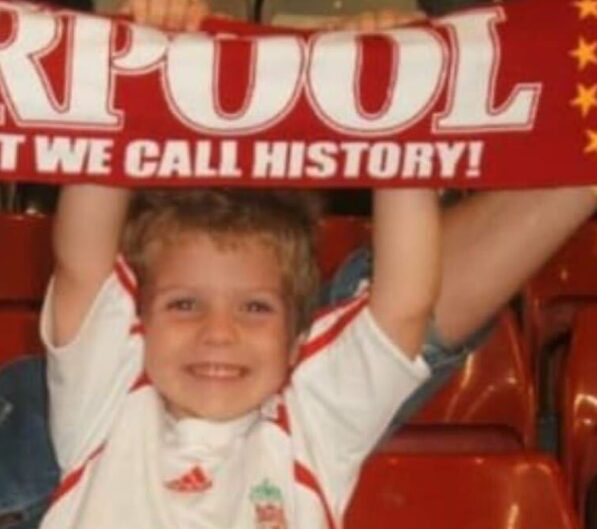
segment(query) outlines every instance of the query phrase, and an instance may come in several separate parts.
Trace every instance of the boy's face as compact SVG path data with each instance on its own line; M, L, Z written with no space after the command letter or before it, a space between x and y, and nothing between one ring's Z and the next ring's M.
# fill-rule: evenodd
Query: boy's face
M273 250L255 236L238 238L233 246L220 247L206 233L199 233L185 236L163 248L152 263L143 318L146 341L146 369L149 377L165 400L170 411L177 417L200 417L213 420L225 420L240 416L258 407L282 386L289 370L292 345L290 341L291 317L283 294L281 271Z

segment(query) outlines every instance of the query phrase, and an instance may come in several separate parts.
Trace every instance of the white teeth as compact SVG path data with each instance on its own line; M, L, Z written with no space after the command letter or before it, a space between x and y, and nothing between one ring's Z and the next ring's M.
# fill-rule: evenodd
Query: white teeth
M242 367L227 364L205 363L195 364L189 367L189 370L196 376L218 379L233 379L241 377L245 373L246 369Z

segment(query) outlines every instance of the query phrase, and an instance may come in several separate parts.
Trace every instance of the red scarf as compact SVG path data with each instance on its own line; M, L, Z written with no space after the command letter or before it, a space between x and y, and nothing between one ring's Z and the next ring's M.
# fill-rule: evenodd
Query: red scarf
M49 182L93 181L126 186L211 185L338 187L414 186L485 188L530 187L597 183L597 0L517 0L503 6L473 8L424 23L376 34L292 32L242 24L209 21L201 33L172 35L120 21L0 1L0 175L1 179Z

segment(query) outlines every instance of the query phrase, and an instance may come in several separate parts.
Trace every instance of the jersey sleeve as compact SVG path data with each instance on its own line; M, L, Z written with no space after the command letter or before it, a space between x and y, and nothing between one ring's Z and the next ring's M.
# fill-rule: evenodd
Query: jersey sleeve
M394 345L377 324L368 306L368 295L364 294L316 320L307 341L302 346L299 362L292 376L287 398L292 425L297 424L304 442L306 456L314 467L333 510L337 513L343 512L356 481L361 464L374 447L400 406L429 376L429 367L420 357L413 361Z
M68 344L58 347L54 345L51 332L53 316L53 282L49 286L42 312L41 325L41 335L48 353L47 372L50 406L50 421L51 435L59 465L64 472L78 466L102 444L121 404L131 387L142 374L142 342L134 297L134 280L124 265L119 261L114 270L105 281L90 308L75 338Z

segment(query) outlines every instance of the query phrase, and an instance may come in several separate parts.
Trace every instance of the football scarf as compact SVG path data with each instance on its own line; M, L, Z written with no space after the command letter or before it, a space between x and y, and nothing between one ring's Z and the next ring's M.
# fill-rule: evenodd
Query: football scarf
M516 0L504 5L490 5L456 12L443 17L373 34L350 32L303 32L212 20L195 33L172 34L125 21L0 0L0 180L61 183L90 182L129 186L237 185L241 186L344 187L413 186L479 188L516 188L597 184L597 0Z

